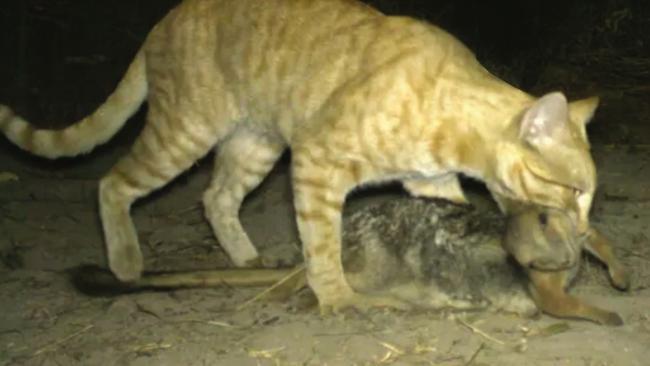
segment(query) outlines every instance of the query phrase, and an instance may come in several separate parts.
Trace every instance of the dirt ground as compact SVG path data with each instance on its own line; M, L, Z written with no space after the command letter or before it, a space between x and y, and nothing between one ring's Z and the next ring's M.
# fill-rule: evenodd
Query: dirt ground
M17 154L3 154L0 160L0 341L0 365L460 365L646 365L650 352L650 210L650 150L642 146L635 148L600 145L593 148L600 174L600 188L593 212L593 224L614 240L619 255L634 273L632 290L623 294L609 287L603 267L589 260L572 291L601 306L619 312L627 324L613 329L585 322L560 320L547 316L529 319L506 314L373 311L367 314L353 312L322 318L308 300L300 297L281 303L258 302L243 305L263 289L214 288L130 294L113 297L90 297L79 292L72 286L66 270L82 264L104 264L101 233L96 210L96 180L127 147L116 147L80 160L64 162L55 167ZM211 171L209 158L166 189L136 206L133 211L145 253L147 270L206 268L229 265L201 214L200 197ZM245 203L241 217L254 242L268 254L280 248L298 253L286 159ZM382 196L381 190L350 199L352 205L361 205L367 197Z
M633 271L633 289L623 294L610 287L603 267L592 260L586 263L572 291L599 306L619 312L626 325L614 328L541 316L532 320L507 314L373 311L366 314L353 312L322 318L307 297L297 297L286 302L247 302L264 289L218 288L139 293L110 297L93 297L81 293L72 285L67 271L83 264L104 265L103 244L96 205L97 179L127 150L143 119L141 112L112 143L84 158L51 163L27 157L0 137L0 365L8 365L570 365L648 365L650 356L650 126L648 34L650 8L643 2L562 2L562 6L549 5L549 1L513 3L537 4L537 10L504 18L501 12L513 2L493 2L480 7L463 7L461 1L372 1L441 24L468 43L490 70L533 93L564 90L571 98L597 94L603 99L590 131L600 184L591 222L612 239L620 259ZM0 10L0 44L6 52L0 59L0 103L12 105L17 112L43 127L61 127L91 111L113 88L150 27L176 0L101 2L57 0L6 0ZM210 269L229 265L203 216L200 199L211 169L210 156L170 186L137 204L133 211L148 270ZM268 255L299 256L291 202L286 158L244 205L241 217L253 241ZM376 190L350 199L350 207L383 194ZM453 22L464 18L465 26ZM427 3L436 7L425 12Z

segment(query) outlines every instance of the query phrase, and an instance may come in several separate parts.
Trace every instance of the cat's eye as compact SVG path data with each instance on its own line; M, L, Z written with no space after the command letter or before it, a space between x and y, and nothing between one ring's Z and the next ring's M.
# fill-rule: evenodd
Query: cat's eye
M538 220L539 222L542 226L546 226L548 222L548 215L545 213L540 213L538 216Z

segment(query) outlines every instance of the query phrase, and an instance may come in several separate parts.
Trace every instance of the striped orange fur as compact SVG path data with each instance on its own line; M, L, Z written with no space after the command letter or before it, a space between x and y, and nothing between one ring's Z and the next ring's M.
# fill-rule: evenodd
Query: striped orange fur
M9 140L27 151L49 158L82 154L111 138L146 98L149 107L146 125L131 149L100 182L99 201L110 269L124 282L139 278L143 261L129 209L134 201L169 182L212 149L217 148L214 176L204 196L206 215L218 239L237 267L257 262L258 253L239 223L238 212L243 198L263 179L285 148L292 148L293 184L298 225L307 261L309 282L324 308L357 304L361 296L353 292L344 279L340 259L340 220L346 194L353 188L367 183L401 179L413 194L464 200L457 176L460 172L484 181L504 210L509 199L566 209L582 232L588 229L587 215L595 187L595 174L584 127L596 108L597 98L570 103L558 92L537 99L491 75L457 39L435 26L405 17L389 17L355 0L185 0L154 27L115 91L93 114L61 131L36 130L6 107L0 105L0 128ZM375 305L391 303L380 298Z

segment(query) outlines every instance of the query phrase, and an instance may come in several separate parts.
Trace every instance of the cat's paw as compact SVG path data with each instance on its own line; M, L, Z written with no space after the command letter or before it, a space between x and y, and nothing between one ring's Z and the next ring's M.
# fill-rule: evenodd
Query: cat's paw
M354 309L362 312L366 312L374 308L386 308L406 311L414 307L410 304L397 298L387 295L374 295L362 294L354 292L344 297L339 296L337 298L326 301L319 301L319 306L321 315L325 316L339 313L348 309Z
M120 281L125 283L134 282L140 279L144 268L142 255L138 246L125 246L114 253L109 250L109 266L112 272Z
M244 263L243 267L250 268L290 268L295 266L300 261L293 258L282 257L265 255L261 255L253 259L249 260Z
M267 250L253 258L246 261L243 265L243 267L254 268L289 268L294 267L302 261L302 254L298 251L287 250L285 246L283 248Z

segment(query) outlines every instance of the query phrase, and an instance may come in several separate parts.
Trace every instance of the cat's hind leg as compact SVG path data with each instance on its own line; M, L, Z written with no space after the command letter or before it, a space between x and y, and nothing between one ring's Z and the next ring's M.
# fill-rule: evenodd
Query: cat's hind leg
M137 280L140 276L143 269L143 261L136 230L129 213L131 204L137 199L163 186L192 165L215 145L220 136L219 125L210 125L185 117L180 113L156 113L159 109L150 105L145 126L129 153L123 157L118 162L100 182L99 189L99 206L105 239L109 266L118 279L125 282Z
M272 168L286 146L278 137L272 136L241 126L219 145L217 154L215 158L215 165L211 182L203 197L205 213L219 242L234 264L238 267L255 265L259 258L258 253L242 226L239 219L239 212L242 202L246 195L260 183Z

